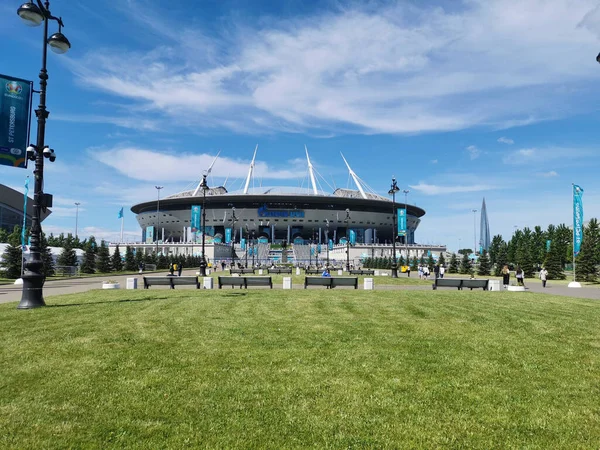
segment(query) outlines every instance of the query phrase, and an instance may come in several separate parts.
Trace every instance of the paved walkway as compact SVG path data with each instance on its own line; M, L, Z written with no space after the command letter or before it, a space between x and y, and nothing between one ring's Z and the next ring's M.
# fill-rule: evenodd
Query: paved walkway
M143 288L142 276L136 275L124 275L120 276L113 276L69 279L50 281L44 285L44 298L60 295L79 293L101 288L103 281L108 279L118 281L124 289L126 285L126 279L134 276L138 277L138 290ZM568 287L564 285L554 285L549 281L546 288L542 288L540 280L529 280L526 284L528 292L533 292L580 298L595 299L600 299L600 288L583 287L578 289ZM0 303L18 302L21 298L22 290L21 285L0 285ZM431 290L431 284L402 286L385 285L385 277L375 277L375 290ZM183 270L182 275L194 276L197 269ZM293 285L293 289L303 289L303 285L297 283ZM162 286L152 289L170 289ZM159 272L151 275L159 275L167 273ZM281 289L281 284L274 287ZM187 285L181 289L188 289ZM321 289L318 285L315 289ZM362 285L358 285L361 290Z

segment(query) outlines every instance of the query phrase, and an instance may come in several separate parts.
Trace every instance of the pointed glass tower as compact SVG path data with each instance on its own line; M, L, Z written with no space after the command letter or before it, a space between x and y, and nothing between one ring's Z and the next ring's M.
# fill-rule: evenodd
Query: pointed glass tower
M479 251L481 252L483 250L489 251L490 241L490 234L489 225L486 206L485 198L483 198L480 217L480 238L479 247L480 245Z

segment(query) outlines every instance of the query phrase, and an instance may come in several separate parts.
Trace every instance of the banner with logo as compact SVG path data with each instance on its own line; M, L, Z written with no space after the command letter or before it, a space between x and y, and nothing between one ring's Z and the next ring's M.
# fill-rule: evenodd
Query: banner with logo
M225 243L230 243L232 239L232 229L230 228L225 228Z
M406 233L406 210L405 208L399 209L401 208L397 209L397 235L400 236L404 236Z
M333 250L333 240L329 239L328 246L329 250Z
M240 245L242 250L245 250L246 248L246 239L244 238L243 237L240 241Z
M576 256L579 254L583 236L583 205L582 201L583 189L577 185L573 185L573 193L574 235L574 255Z
M546 251L547 253L550 252L551 248L551 240L547 240L546 243Z
M200 224L200 220L201 206L197 205L192 205L191 208L191 219L190 224L192 233L195 233L199 231L201 226Z
M349 236L351 246L356 244L356 234L355 230L351 230L353 229L349 230Z
M31 81L24 80L4 75L0 75L0 87L2 94L0 97L0 165L4 165L22 168L27 168L26 148L28 147L29 139L31 104L33 85Z
M148 226L146 229L146 243L153 243L154 241L154 226Z

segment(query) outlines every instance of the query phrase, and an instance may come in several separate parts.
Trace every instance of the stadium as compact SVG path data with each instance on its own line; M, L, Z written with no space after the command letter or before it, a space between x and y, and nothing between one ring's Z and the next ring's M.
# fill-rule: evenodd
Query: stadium
M229 192L225 186L203 188L202 181L194 188L158 199L137 204L131 207L142 229L142 243L200 243L201 231L199 213L194 221L192 210L201 211L204 201L206 218L206 229L205 242L212 244L243 244L250 240L265 244L325 244L334 245L345 244L348 238L351 244L365 245L391 244L394 232L394 209L391 196L387 198L372 192L351 168L346 159L341 156L357 189L338 188L329 193L319 188L316 181L317 175L306 150L308 187L250 187L253 177L256 154L255 150L245 182L244 188ZM415 244L415 234L421 219L426 214L423 209L397 201L401 195L396 194L396 211L406 209L406 233L397 239L396 244ZM206 174L210 174L214 160Z

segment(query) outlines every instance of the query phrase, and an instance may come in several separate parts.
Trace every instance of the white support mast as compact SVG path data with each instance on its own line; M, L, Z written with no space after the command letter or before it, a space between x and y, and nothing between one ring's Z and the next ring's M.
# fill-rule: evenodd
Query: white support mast
M309 157L308 151L306 146L305 144L305 148L308 165L309 172L314 195L318 195L318 190L316 184L313 167Z
M258 143L255 148L254 154L251 162L248 174L243 192L243 194L247 194L248 192L250 180L253 174L254 167L255 163L255 159L258 147Z
M355 173L351 168L341 152L340 153L349 171L350 176L352 177L363 199L367 199L367 197L361 184L358 178Z
M206 173L207 177L211 172L213 167L221 151L220 149L209 167ZM198 193L200 189L200 186L202 182L202 179L201 179L193 194L193 196L196 196Z

